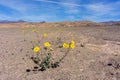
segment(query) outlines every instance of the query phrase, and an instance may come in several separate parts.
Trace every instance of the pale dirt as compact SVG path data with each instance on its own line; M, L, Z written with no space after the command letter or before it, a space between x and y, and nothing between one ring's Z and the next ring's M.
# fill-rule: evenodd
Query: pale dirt
M49 34L48 35L47 40L52 41L54 41L56 36L59 34L63 41L70 40L71 40L71 35L70 37L69 32L71 32L74 34L73 39L75 40L76 44L76 45L75 49L71 50L68 55L60 65L61 66L54 69L46 69L48 70L42 72L40 71L36 72L36 73L32 71L30 72L26 72L26 69L30 68L31 70L34 66L34 63L30 60L28 56L30 56L34 54L32 50L31 51L31 46L32 46L30 42L32 39L36 38L35 35L34 36L32 32L29 31L32 29L27 29L28 31L25 36L26 41L24 41L24 37L22 31L21 33L22 28L0 28L0 80L120 80L120 26L114 26L116 27L111 26L113 27L61 27L62 31L60 33L57 29L57 27L53 27L47 28L49 27L43 28L38 28L40 37L44 32ZM81 44L85 46L81 48ZM54 53L58 53L60 52L56 52Z

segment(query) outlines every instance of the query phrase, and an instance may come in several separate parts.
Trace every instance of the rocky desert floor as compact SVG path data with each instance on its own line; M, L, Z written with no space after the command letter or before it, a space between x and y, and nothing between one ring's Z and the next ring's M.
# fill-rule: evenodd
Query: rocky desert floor
M34 65L33 61L29 58L31 55L35 55L31 49L31 45L30 41L33 39L37 39L33 33L30 31L34 28L25 28L27 30L24 37L22 30L23 28L0 28L0 80L120 80L120 26L107 26L105 27L38 27L37 30L39 31L39 35L42 36L44 32L48 34L48 37L46 39L52 42L52 41L56 40L56 36L60 35L58 36L64 41L71 40L71 38L75 40L75 48L70 51L69 53L62 62L59 67L58 67L54 69L48 69L45 71L35 71L33 70ZM26 72L26 68L27 69L31 69L31 72ZM59 51L54 51L54 53L58 53L63 54L59 52L57 52ZM72 33L72 35L69 34ZM25 42L24 40L25 37Z

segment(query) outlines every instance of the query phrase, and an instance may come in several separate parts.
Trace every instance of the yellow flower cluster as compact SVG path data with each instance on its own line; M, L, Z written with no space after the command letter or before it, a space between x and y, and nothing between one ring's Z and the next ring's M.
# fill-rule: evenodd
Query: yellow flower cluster
M73 40L72 39L70 43L63 43L62 47L64 48L68 48L71 49L69 48L74 49L75 47L75 41ZM44 46L48 48L49 48L50 51L53 51L55 49L51 48L51 44L48 42L44 42ZM35 46L33 50L36 54L37 53L42 49L38 46L37 46L36 47ZM45 33L42 35L45 37L48 35ZM35 30L31 31L33 32L37 31ZM35 40L32 40L32 42L35 42Z
M66 43L63 43L63 48L70 48L74 49L75 47L75 41L73 39L70 44Z
M65 43L63 43L63 48L69 48L69 44Z

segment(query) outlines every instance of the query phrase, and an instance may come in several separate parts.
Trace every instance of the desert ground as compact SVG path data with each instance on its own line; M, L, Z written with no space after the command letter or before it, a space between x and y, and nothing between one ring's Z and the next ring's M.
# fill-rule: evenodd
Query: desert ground
M77 26L71 27L64 26L58 27L38 27L40 26L32 27L27 27L30 26L24 27L25 26L19 27L11 27L11 25L8 25L4 24L4 27L0 25L0 80L120 80L120 26L104 26L98 27L94 26L82 27ZM45 71L38 71L33 70L34 66L35 66L33 62L29 57L35 54L33 52L31 49L31 40L33 39L37 40L36 35L30 31L33 29L37 29L38 33L40 37L45 33L49 34L46 38L46 42L48 40L52 42L52 41L56 40L56 36L59 36L62 40L63 41L70 41L72 38L75 42L75 48L70 51L69 53L62 62L59 67L52 69L53 68L48 69ZM22 32L22 28L26 30L25 36ZM62 54L62 53L58 51L54 51L54 53ZM30 72L26 72L26 68L31 70ZM19 26L21 26L21 25L16 24ZM25 37L25 42L24 40Z

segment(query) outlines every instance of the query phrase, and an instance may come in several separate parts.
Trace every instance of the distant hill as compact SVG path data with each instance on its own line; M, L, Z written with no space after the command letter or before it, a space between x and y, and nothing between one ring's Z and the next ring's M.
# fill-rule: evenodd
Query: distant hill
M100 23L109 23L113 24L116 23L120 23L120 21L107 21L103 22Z
M66 21L58 22L47 22L43 21L39 22L27 22L23 20L13 21L6 20L2 20L1 22L0 20L0 27L4 26L3 27L6 25L9 25L10 28L10 24L12 28L14 24L14 27L17 25L19 25L20 28L20 26L23 27L23 26L26 27L24 26L29 27L34 27L38 26L39 28L39 26L44 27L54 27L52 26L57 27L66 27L64 26L71 27L88 27L88 26L92 27L96 26L95 27L110 26L120 26L120 21L113 21L99 22L85 21L76 21L70 22ZM11 24L12 22L13 24Z
M27 21L21 20L15 21L3 20L2 20L1 19L0 24L9 23L23 23Z
M120 25L120 21L107 21L103 22L99 22L107 25Z

